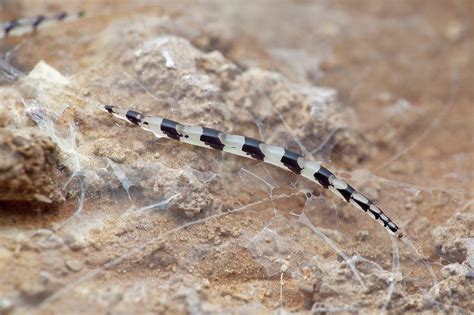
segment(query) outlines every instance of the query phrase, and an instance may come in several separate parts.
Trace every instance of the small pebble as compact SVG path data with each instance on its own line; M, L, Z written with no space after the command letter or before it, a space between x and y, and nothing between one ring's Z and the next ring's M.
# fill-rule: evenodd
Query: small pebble
M83 266L83 264L79 261L75 259L71 259L66 262L66 266L71 270L76 272L81 270Z
M326 297L331 296L337 295L337 291L330 286L326 283L322 283L320 287L319 292L320 294Z
M418 193L418 194L414 196L413 201L418 204L422 203L424 200L424 198L422 194L420 193Z
M451 264L444 266L441 270L441 275L443 278L447 278L451 276L462 275L466 276L468 273L468 269L464 265L457 263L453 263L455 264Z
M357 235L357 239L360 241L365 241L369 238L370 234L369 231L364 229L365 230L360 230Z
M423 153L424 157L428 159L432 159L437 157L439 153L437 149L433 147L429 147L425 149L424 149L422 153Z
M86 243L84 239L81 235L73 234L68 234L63 237L64 242L68 245L70 249L74 251L78 251L82 249L86 246Z
M10 299L6 298L0 298L0 314L6 314L12 310L14 305L13 304L13 303Z
M205 278L204 280L203 278L202 284L203 288L209 288L210 286L210 282L209 280Z
M452 40L450 41L455 41L459 40L462 36L465 30L465 27L458 21L452 21L447 24L447 26L444 32L447 39Z
M376 95L377 100L381 102L388 103L392 101L393 101L393 96L390 92L386 91L382 91Z
M404 205L405 209L408 210L412 209L413 207L413 203L410 202L406 202Z
M389 166L389 170L393 173L398 174L403 174L405 170L404 166L400 163L394 163Z
M233 293L232 296L234 299L248 303L251 299L250 297L245 294L240 292L235 292L237 293Z
M45 203L52 203L52 200L46 196L41 194L35 194L34 197L37 201Z

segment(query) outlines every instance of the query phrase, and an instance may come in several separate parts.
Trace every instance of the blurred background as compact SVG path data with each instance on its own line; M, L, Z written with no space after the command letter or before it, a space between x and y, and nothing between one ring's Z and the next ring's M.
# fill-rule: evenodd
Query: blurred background
M142 313L367 313L442 312L467 314L473 311L474 243L473 185L474 73L473 1L467 1L170 1L0 1L0 21L64 12L86 11L84 18L43 27L32 34L0 39L0 277L0 313L127 313L132 311ZM254 137L290 148L326 165L380 205L408 235L409 242L394 242L382 228L352 206L343 204L314 184L269 166L156 138L140 130L118 122L97 110L97 104L113 103L192 125L202 125Z

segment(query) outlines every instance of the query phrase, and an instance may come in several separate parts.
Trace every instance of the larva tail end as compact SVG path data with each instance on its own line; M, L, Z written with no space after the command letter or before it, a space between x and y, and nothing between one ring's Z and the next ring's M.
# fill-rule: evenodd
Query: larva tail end
M406 239L406 235L400 230L398 230L394 235L399 239L401 240Z

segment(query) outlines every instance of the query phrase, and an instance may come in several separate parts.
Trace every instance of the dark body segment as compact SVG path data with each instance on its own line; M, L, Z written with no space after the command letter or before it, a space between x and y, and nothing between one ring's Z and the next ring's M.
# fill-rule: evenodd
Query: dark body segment
M368 209L369 210L371 204L370 201L368 203L362 202L356 199L352 198L353 201L357 204L358 204L366 213Z
M10 32L11 31L20 25L17 20L13 20L3 25L5 36L9 36L8 35Z
M225 146L221 141L219 137L219 133L222 133L219 131L214 129L203 127L203 132L201 136L200 137L200 141L204 142L207 145L217 150L223 150L224 146Z
M141 122L141 118L144 116L140 113L132 110L128 110L126 114L127 119L132 123L136 125Z
M374 219L377 220L378 220L381 214L381 213L376 212L371 210L369 206L369 211L374 215Z
M163 120L160 127L163 132L164 133L170 138L174 139L179 141L181 136L183 135L179 134L176 128L179 124L176 122L171 120L165 119L163 119Z
M324 167L321 166L319 170L314 175L315 178L321 185L322 186L327 189L329 187L330 183L329 179L331 176L335 176L329 170Z
M37 17L32 25L34 30L38 29L37 28L41 23L41 22L45 20L46 18L47 17L41 15Z
M344 189L338 189L338 190L347 202L349 202L351 198L351 196L355 191L355 189L349 185Z
M253 158L258 160L263 161L265 156L261 150L260 145L260 144L264 143L260 141L253 138L245 137L245 142L242 148L242 149L246 154L251 156Z
M282 158L281 157L281 162L290 170L296 173L296 174L300 174L302 169L299 165L298 162L298 158L302 157L302 156L294 152L285 149L285 152Z

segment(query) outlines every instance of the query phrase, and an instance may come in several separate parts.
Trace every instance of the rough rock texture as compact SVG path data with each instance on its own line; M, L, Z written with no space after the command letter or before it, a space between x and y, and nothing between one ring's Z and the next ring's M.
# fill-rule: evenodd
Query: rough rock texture
M62 10L87 12L85 19L40 30L34 34L0 41L0 152L0 314L101 313L217 314L330 313L471 313L474 277L472 104L473 58L472 2L393 1L323 2L311 1L259 2L237 7L230 2L143 2L71 1L2 1L2 20ZM405 230L409 242L396 242L364 214L304 179L262 163L155 137L134 126L116 120L97 108L99 104L114 104L193 125L201 125L262 139L295 150L326 165L375 201ZM37 203L54 202L44 208Z
M36 201L48 203L55 202L63 200L59 185L60 181L59 171L57 168L57 148L50 138L42 136L31 134L20 135L4 129L0 129L0 200L7 201L17 200L18 201Z
M448 221L446 225L438 227L433 231L433 235L438 254L441 258L445 260L449 263L458 263L467 262L469 248L469 238L472 238L474 229L474 214L470 213L461 214L461 213L456 215Z

